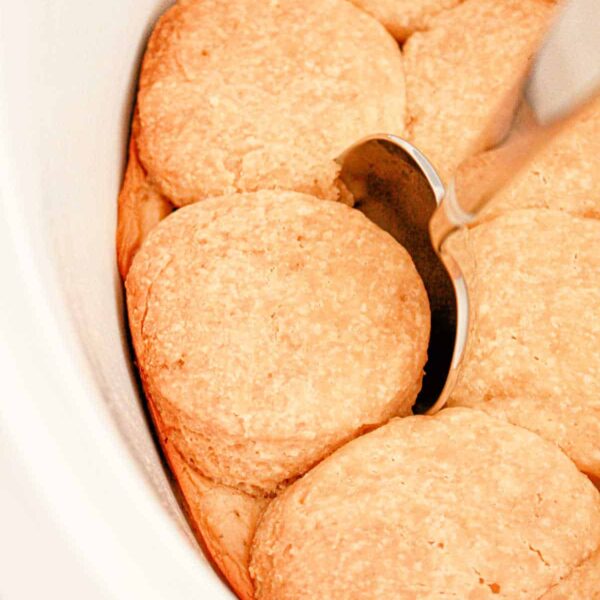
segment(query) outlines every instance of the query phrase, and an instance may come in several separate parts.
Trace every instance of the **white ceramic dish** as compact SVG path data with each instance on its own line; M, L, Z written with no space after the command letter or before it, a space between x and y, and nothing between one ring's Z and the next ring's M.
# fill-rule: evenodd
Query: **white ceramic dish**
M10 533L10 549L3 534L1 598L67 598L224 599L232 597L195 544L170 487L150 432L132 373L123 327L120 283L115 266L116 195L121 182L130 112L138 63L151 25L170 2L151 0L85 2L41 0L19 3L1 2L0 15L0 189L2 208L0 237L3 283L0 339L11 346L2 353L4 390L0 412L3 476L9 464L13 483L22 492L17 503L25 498L20 522L16 506L6 506L1 527ZM35 527L31 519L45 523Z
M17 598L156 599L223 599L233 597L198 550L172 492L150 432L133 376L123 329L121 288L115 266L114 243L117 192L120 185L135 76L144 43L152 23L170 2L163 0L109 0L90 2L31 0L19 3L0 0L0 253L2 300L0 315L0 466L2 470L0 518L2 571L0 597L10 600ZM593 33L595 21L581 13L578 28L588 22ZM569 80L578 74L559 72ZM567 45L556 52L572 51Z

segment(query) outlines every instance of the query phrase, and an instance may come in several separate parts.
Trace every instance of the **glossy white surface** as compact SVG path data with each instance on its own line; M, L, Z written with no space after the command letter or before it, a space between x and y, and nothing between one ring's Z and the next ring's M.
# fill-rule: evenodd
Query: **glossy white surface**
M120 288L114 259L115 203L122 172L133 86L139 58L149 28L168 3L154 0L107 0L101 2L41 1L2 4L0 11L0 245L2 276L2 309L0 313L0 358L2 362L2 388L0 410L0 503L1 557L0 596L4 600L39 598L117 598L172 599L232 597L195 545L171 490L151 436L133 378L123 333Z
M542 51L537 59L533 79L527 92L530 102L535 108L536 115L540 121L547 122L559 117L573 108L573 102L577 99L584 101L600 84L600 0L570 0L564 4L558 19L556 28L548 38Z
M104 0L100 2L29 0L25 2L0 1L0 348L0 597L4 600L50 598L177 600L192 598L215 599L232 597L199 552L171 492L138 397L123 335L120 289L114 258L115 202L122 171L134 79L140 53L152 22L168 3L163 0ZM587 20L596 34L598 19ZM567 41L562 52L571 51Z

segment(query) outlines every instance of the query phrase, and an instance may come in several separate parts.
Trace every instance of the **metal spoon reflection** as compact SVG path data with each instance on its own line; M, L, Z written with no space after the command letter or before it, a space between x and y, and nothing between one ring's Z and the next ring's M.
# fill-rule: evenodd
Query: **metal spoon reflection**
M442 252L430 242L429 223L445 195L443 184L430 163L416 148L406 141L393 135L382 135L365 139L350 148L338 159L342 166L340 177L356 200L355 207L392 236L408 251L424 283L429 298L431 311L431 329L428 360L422 387L414 412L435 412L444 405L454 385L466 343L469 318L469 303L464 279L458 266L449 254Z
M473 222L480 209L525 166L564 126L584 113L591 96L593 102L600 83L600 44L596 38L585 39L577 35L577 51L568 56L560 54L563 70L556 69L557 48L564 48L564 36L575 39L578 29L577 15L587 11L591 20L600 18L600 9L594 0L572 0L566 2L536 55L528 77L524 83L524 91L536 119L520 130L504 145L474 157L461 165L446 189L433 167L424 155L410 143L394 135L384 134L365 138L345 151L338 159L341 166L340 178L354 196L357 208L404 246L410 254L427 290L431 309L431 333L424 379L414 412L435 413L445 405L455 385L466 346L469 322L469 299L465 281L458 265L444 248L444 242L452 232ZM583 73L587 76L566 85L561 73ZM553 78L546 77L549 72L555 73Z

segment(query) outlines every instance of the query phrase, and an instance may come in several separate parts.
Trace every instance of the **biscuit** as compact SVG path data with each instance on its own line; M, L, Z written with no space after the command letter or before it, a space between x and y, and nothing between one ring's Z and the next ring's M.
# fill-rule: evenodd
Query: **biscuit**
M176 211L153 230L135 258L125 283L133 343L145 388L155 405L171 442L192 468L211 480L257 496L270 496L346 441L396 415L408 414L420 387L429 334L429 309L425 290L406 250L359 212L341 204L291 192L265 191L210 199Z
M498 143L509 128L514 111L519 99L521 86L533 53L537 47L553 13L554 3L546 0L468 0L454 8L443 12L433 19L427 31L414 33L408 40L403 49L407 94L407 138L426 155L439 172L443 180L448 181L458 165L467 158Z
M152 228L172 211L172 204L159 193L149 180L145 171L139 161L133 132L129 144L128 162L122 187L118 199L118 220L116 238L117 262L120 274L125 279L133 258L147 235Z
M253 585L248 572L250 547L258 520L268 502L265 498L251 496L233 488L215 483L190 468L175 446L169 441L169 431L161 419L156 405L149 393L146 393L149 409L165 456L180 491L180 499L196 538L203 545L206 555L223 575L241 600L253 600Z
M187 509L189 520L195 531L197 538L205 542L208 553L225 577L228 583L242 600L251 600L253 596L253 586L248 570L251 543L259 517L269 501L265 498L251 496L229 487L217 484L207 479L188 467L184 460L180 460L179 469L173 469L183 494L183 501Z
M490 202L481 213L481 219L489 218L508 211L523 208L547 208L565 211L578 216L600 219L600 96L567 122L523 170L521 174L494 198Z
M455 6L463 0L349 0L354 4L380 21L397 40L402 41L416 31L426 29L432 18L444 10Z
M555 445L524 429L469 409L446 409L434 417L414 416L395 420L341 448L271 502L258 525L252 547L250 572L254 579L256 600L313 598L387 600L424 598L535 599L559 583L600 547L600 495L591 483Z
M377 21L344 0L281 0L257 3L250 0L190 0L177 3L161 17L150 39L141 71L138 96L140 126L137 141L141 162L160 192L179 207L211 196L264 189L284 189L310 193L325 199L338 199L341 193L335 181L340 168L332 159L362 136L383 131L403 135L405 120L405 90L401 53L394 40Z
M214 483L189 468L176 450L168 442L168 432L158 416L152 398L146 394L149 407L165 456L181 492L181 499L191 525L199 541L204 544L208 556L223 574L238 596L244 600L252 600L253 590L248 571L249 549L257 520L267 502L264 498L253 497L232 488ZM149 181L137 157L135 142L135 117L130 141L128 163L124 182L119 197L119 206L117 236L117 260L121 276L125 279L134 256L150 231L171 212L172 206L155 188Z
M600 474L600 322L597 317L600 312L600 221L575 217L559 211L533 209L511 212L452 237L446 247L460 264L467 281L473 313L472 327L457 384L448 404L475 407L529 429L558 444L584 472L596 477Z

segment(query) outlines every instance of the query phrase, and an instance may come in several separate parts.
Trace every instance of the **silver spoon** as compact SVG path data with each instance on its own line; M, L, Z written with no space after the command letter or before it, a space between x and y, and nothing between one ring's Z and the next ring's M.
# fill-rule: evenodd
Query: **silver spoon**
M458 264L444 247L444 242L452 232L473 222L478 212L503 186L507 184L562 126L572 118L600 81L600 43L597 39L583 40L579 37L578 55L561 56L562 71L556 70L556 48L565 46L558 40L577 32L578 21L587 12L592 19L600 19L600 9L595 0L573 0L565 6L549 32L525 83L525 93L539 124L533 124L517 135L515 141L463 163L452 181L445 187L433 166L419 150L407 141L391 134L369 136L346 150L337 160L341 165L340 178L356 199L355 207L393 236L410 254L427 290L431 309L431 332L423 384L414 411L434 414L445 405L455 385L466 347L469 325L469 296L465 280ZM582 76L567 85L557 77L549 78L548 73L578 73ZM461 174L471 173L477 171L477 180L462 178Z

